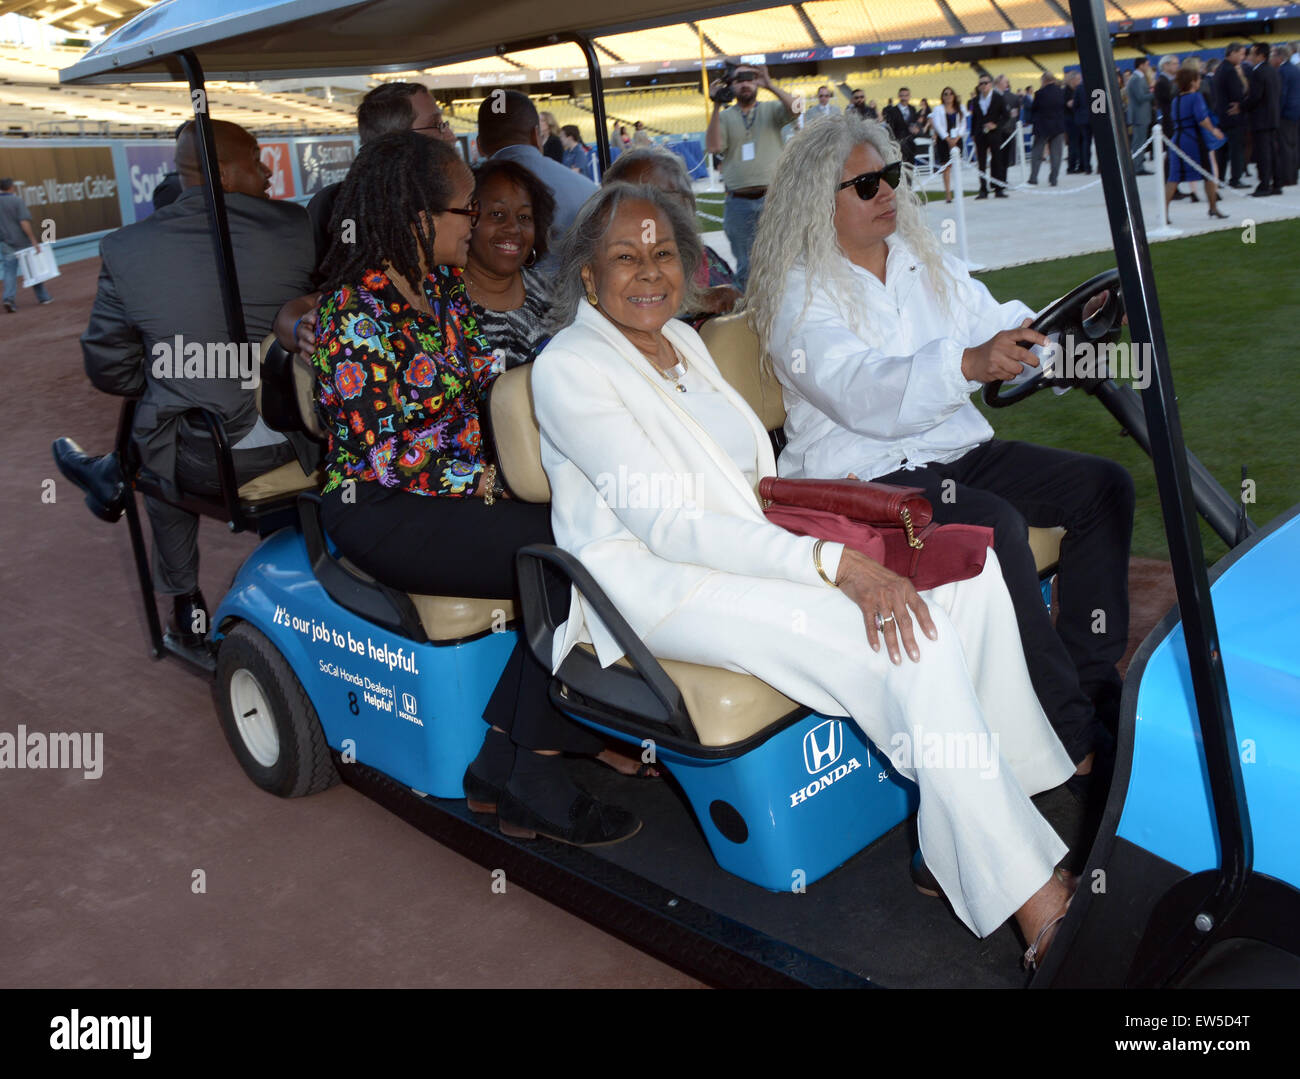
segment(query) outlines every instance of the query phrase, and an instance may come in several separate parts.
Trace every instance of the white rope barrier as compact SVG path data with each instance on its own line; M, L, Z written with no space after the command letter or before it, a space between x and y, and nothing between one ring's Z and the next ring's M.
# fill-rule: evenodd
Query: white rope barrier
M1225 189L1235 197L1249 197L1223 183L1219 177L1208 172L1182 150L1175 141L1165 138L1161 132L1161 137L1167 146L1184 161L1204 177L1206 181L1214 183L1219 189L1216 193L1217 197L1222 197Z
M1100 176L1078 187L1065 190L1048 190L1038 191L1032 190L1033 185L1025 183L1013 185L993 177L972 165L973 171L990 185L1003 188L1009 191L1024 191L1036 197L1062 197L1074 195L1099 185L1102 181ZM1141 146L1132 152L1134 159L1143 154L1160 132L1158 128Z

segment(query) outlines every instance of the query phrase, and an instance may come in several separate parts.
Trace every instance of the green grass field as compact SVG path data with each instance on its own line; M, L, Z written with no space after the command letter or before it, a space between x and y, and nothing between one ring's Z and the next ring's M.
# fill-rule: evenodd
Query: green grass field
M1153 244L1151 249L1157 288L1186 445L1230 492L1240 491L1240 467L1245 463L1256 484L1256 504L1248 507L1252 519L1261 526L1300 500L1300 394L1296 387L1296 340L1300 317L1300 288L1297 284L1296 258L1300 248L1300 220L1259 224L1253 244L1245 243L1240 229ZM1135 481L1138 501L1132 553L1166 560L1168 554L1150 459L1126 436L1100 404L1076 389L1059 398L1045 390L1016 407L993 411L978 402L1001 438L1028 440L1110 457L1127 466ZM1018 298L1037 310L1084 279L1115 265L1113 255L1101 253L1021 266L979 275L999 300ZM1207 561L1216 561L1227 548L1203 522L1201 530Z

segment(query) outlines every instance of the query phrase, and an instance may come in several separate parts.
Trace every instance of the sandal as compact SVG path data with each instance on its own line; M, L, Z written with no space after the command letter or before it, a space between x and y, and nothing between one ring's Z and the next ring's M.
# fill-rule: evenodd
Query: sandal
M1026 951L1022 961L1023 968L1032 975L1037 969L1040 961L1046 950L1043 940L1044 936L1057 927L1065 918L1068 911L1068 902L1066 910L1045 924L1038 933L1034 941Z

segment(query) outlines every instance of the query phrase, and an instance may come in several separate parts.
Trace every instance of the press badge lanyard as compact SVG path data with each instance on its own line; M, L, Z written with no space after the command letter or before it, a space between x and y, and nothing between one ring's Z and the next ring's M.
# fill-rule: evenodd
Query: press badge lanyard
M742 110L742 122L745 128L746 140L742 145L742 161L753 161L755 156L755 149L753 141L749 136L760 104L756 102L748 115Z

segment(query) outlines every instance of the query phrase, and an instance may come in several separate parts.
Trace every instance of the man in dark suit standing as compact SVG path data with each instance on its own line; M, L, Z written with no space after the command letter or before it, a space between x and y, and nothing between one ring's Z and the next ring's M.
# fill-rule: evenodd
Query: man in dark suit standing
M1046 71L1041 77L1041 86L1033 98L1034 136L1029 183L1035 185L1045 149L1050 155L1049 182L1051 186L1057 186L1065 137L1065 98L1063 89L1054 75Z
M260 373L258 349L282 303L309 290L316 256L311 223L304 208L268 198L270 174L261 162L256 138L235 123L212 121L247 334L246 341L231 341L221 297L195 126L187 123L177 136L176 162L184 189L178 199L141 222L116 230L102 240L100 277L88 327L81 339L86 372L97 388L114 395L139 397L132 434L144 468L157 475L171 498L184 491L213 496L220 490L214 446L206 431L181 417L191 407L210 409L220 417L230 440L238 484L299 458L305 481L315 463L309 443L289 440L263 423L255 406L255 389ZM156 591L173 597L172 636L191 648L201 643L207 614L198 585L198 517L174 505L150 498L145 501L153 529L153 574ZM91 509L114 521L129 494L122 488L115 457L90 458L68 439L54 444L60 470L100 502Z
M1263 197L1282 194L1280 179L1275 173L1277 158L1276 145L1280 116L1280 81L1276 70L1269 63L1269 45L1258 42L1251 47L1246 65L1249 90L1245 103L1247 126L1252 135L1254 154L1259 183L1252 196Z
M900 145L904 160L913 165L915 158L915 139L920 129L920 119L917 108L910 103L910 89L902 86L899 91L899 101L897 105L890 105L885 108L882 119Z
M1280 90L1279 123L1277 145L1279 153L1275 179L1278 186L1292 186L1297 183L1300 158L1300 65L1291 62L1292 50L1289 45L1276 45L1270 51L1270 64L1278 74Z
M1246 47L1238 43L1232 43L1225 50L1224 61L1215 73L1213 80L1214 109L1227 142L1216 151L1220 178L1227 177L1228 186L1239 189L1246 186L1242 178L1245 168L1245 124L1244 103L1250 86L1242 67Z
M1071 72L1066 82L1066 120L1070 154L1070 172L1091 174L1092 137L1090 115L1090 97L1079 72Z
M979 78L977 93L970 103L971 129L975 139L978 167L980 174L980 187L976 199L988 198L988 183L985 177L990 174L994 181L994 193L997 198L1005 197L1006 158L999 150L1001 140L999 130L1007 118L1006 104L1001 94L994 90L991 76L983 75Z

